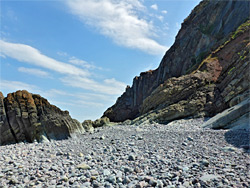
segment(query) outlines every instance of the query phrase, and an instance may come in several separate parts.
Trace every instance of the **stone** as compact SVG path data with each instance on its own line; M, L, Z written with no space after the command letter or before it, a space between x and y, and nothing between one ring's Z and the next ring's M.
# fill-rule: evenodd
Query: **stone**
M117 183L116 182L116 177L114 175L110 175L107 179L107 181L108 181L113 184Z
M136 158L134 154L130 154L128 158L129 161L134 161Z
M226 152L235 152L236 150L236 148L232 147L230 147L226 146L228 147L223 147L222 150Z
M67 176L62 176L60 180L61 181L68 182L68 180L69 180Z
M110 175L111 173L108 169L104 169L103 171L103 175L106 176Z
M86 170L91 169L91 167L84 163L82 163L76 166L78 167L76 168Z
M208 161L204 159L204 160L201 161L201 164L204 166L208 167L209 165L209 161Z
M217 180L221 177L216 175L210 174L203 174L200 178L201 181L206 182L214 180Z

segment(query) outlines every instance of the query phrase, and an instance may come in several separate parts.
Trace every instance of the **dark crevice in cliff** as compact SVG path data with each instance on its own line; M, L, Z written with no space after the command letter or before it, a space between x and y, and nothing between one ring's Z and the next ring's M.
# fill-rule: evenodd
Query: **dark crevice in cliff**
M18 141L18 140L12 127L9 120L8 111L7 105L4 99L3 100L5 110L7 123L8 125L12 135L15 140L16 144Z

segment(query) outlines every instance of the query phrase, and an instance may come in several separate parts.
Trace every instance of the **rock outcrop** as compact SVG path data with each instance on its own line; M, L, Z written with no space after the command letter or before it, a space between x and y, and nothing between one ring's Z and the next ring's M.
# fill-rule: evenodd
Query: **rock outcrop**
M32 142L36 140L39 141L43 141L49 139L65 139L78 133L83 133L85 130L78 121L71 118L68 111L62 111L55 106L50 104L47 100L43 98L39 95L32 94L24 90L8 94L5 99L0 91L0 145L21 142L23 141Z
M227 109L213 117L203 124L202 127L206 128L221 129L227 129L235 127L246 128L250 129L250 100L249 98L244 101L228 109Z
M176 78L171 78L154 90L151 95L144 100L140 110L140 116L133 121L134 122L155 121L160 123L164 123L176 119L184 118L192 116L213 116L218 113L241 102L249 97L249 87L250 79L249 75L250 67L249 53L250 49L250 21L247 21L239 27L227 41L205 59L193 73Z
M166 53L157 69L155 70L142 73L139 77L134 78L132 87L128 87L121 97L119 97L114 105L105 111L103 117L107 117L113 122L125 121L126 119L145 121L143 120L165 122L190 116L212 116L238 103L247 96L249 88L249 79L247 71L249 71L249 30L249 12L250 2L246 1L202 1L192 12L189 17L185 19L173 45Z
M95 121L89 120L85 120L82 124L82 125L87 132L92 132L94 131L94 127L95 128L106 126L112 126L117 124L113 122L109 122L111 121L106 117L102 117L104 118L96 119Z

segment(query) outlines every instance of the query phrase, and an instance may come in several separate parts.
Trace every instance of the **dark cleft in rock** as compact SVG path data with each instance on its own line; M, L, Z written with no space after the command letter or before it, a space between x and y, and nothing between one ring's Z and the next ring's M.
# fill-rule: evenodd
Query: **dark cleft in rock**
M47 100L43 98L39 95L32 94L24 90L8 94L6 98L4 98L2 93L0 93L0 145L21 142L23 141L32 142L36 140L39 141L44 141L50 139L65 139L78 133L83 133L84 129L78 121L71 118L68 111L62 111L55 106L50 104Z

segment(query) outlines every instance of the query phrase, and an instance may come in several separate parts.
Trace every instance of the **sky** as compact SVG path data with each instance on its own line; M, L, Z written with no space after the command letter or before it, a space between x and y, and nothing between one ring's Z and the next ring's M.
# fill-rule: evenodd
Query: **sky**
M157 68L165 52L170 48L183 21L201 0L0 0L0 90L5 96L9 93L24 89L35 94L39 94L53 104L64 110L68 110L71 116L81 122L87 119L94 120L101 117L104 111L115 103L116 99L124 92L127 85L132 85L133 78L142 72Z

